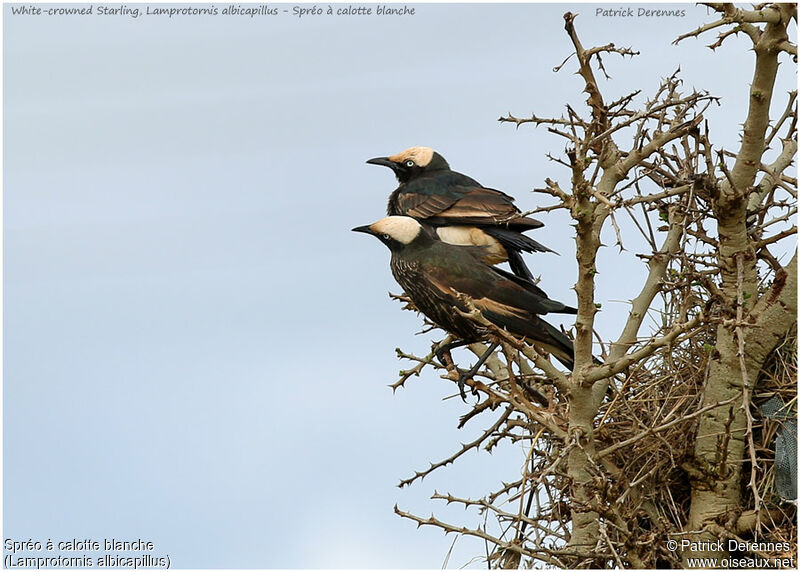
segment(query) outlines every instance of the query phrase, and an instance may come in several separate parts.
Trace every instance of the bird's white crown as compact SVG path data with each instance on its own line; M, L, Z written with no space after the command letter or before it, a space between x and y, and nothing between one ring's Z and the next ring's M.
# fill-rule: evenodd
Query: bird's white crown
M397 241L403 244L407 245L414 241L420 233L422 228L419 222L411 217L403 216L388 216L370 225L370 229L377 234L385 234Z
M412 147L388 158L389 160L398 163L402 163L410 159L417 165L421 167L425 167L431 162L434 153L433 149L426 147Z

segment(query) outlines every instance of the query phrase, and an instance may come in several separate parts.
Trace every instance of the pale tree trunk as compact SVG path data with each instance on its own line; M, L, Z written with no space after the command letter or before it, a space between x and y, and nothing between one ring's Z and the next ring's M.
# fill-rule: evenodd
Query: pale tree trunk
M747 228L748 204L766 145L765 141L781 44L787 40L786 28L790 22L791 7L787 5L779 9L773 8L762 33L750 27L748 32L753 40L756 57L755 73L751 87L749 111L745 122L742 143L733 168L715 190L714 213L718 225L722 299L719 305L720 322L716 331L716 344L704 390L703 405L733 400L729 407L713 409L701 417L696 441L692 483L692 498L687 531L694 533L686 538L697 542L683 553L684 560L697 557L724 557L728 552L715 549L714 541L720 539L720 522L733 528L741 511L741 494L742 468L752 434L752 424L748 419L754 385L769 354L787 334L796 320L796 257L770 290L759 299L755 250ZM768 323L753 310L757 302L760 314L766 313L774 318ZM732 6L727 13L734 15Z

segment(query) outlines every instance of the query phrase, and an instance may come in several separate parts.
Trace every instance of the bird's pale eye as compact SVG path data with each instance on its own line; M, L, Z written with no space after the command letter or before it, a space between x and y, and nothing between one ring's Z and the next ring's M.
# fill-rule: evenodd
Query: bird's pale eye
M383 238L387 240L390 239L390 235L385 233L382 236Z
M415 164L413 160L409 160L405 161L405 166L409 168L411 168L415 166Z

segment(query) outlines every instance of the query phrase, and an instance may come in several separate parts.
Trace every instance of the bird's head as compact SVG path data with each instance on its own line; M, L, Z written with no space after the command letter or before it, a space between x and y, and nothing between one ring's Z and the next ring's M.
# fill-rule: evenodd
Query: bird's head
M370 234L376 237L389 247L391 251L399 250L413 242L420 234L422 230L421 224L416 220L410 217L404 216L388 216L370 225L353 228L352 231Z
M429 147L412 147L395 155L384 157L379 157L368 160L366 163L386 166L390 168L395 174L399 182L404 183L420 175L421 173L440 169L445 169L449 170L449 166L445 159Z

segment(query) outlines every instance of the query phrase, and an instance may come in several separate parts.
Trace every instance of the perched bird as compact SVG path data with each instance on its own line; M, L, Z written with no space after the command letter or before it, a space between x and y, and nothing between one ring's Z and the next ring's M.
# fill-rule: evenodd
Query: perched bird
M489 322L542 347L571 370L574 364L573 344L564 334L538 316L549 313L577 314L577 310L547 297L546 293L533 283L508 272L485 263L485 246L457 246L442 241L436 233L436 229L407 216L389 216L370 225L358 227L351 230L375 235L391 250L391 273L419 310L437 325L460 340L437 349L437 357L444 363L442 356L446 351L480 340L489 340L493 344L471 370L458 378L462 398L464 381L474 375L497 346L488 328L460 314L456 309L466 311L468 306L459 294L469 296L475 306Z
M395 155L370 159L366 163L386 166L393 170L400 185L389 197L387 214L409 216L434 226L440 239L450 244L484 246L483 254L485 262L492 264L508 261L513 273L532 281L533 277L522 258L521 252L554 252L522 233L529 230L542 227L543 223L533 218L521 216L521 211L514 205L512 197L498 190L486 188L473 179L453 170L442 156L428 147L413 147Z

